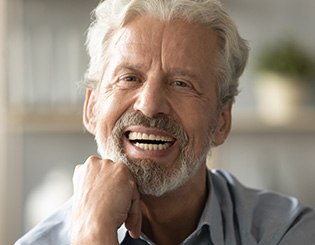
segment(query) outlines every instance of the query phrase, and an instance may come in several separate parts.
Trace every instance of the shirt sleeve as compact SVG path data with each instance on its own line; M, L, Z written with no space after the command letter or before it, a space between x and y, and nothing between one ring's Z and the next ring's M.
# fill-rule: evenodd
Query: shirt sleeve
M70 232L69 234L71 223L71 218L72 199L71 199L62 206L62 207L38 224L32 229L28 232L22 237L13 244L15 245L70 245Z
M312 209L308 208L305 208L295 220L284 235L283 236L279 244L282 245L294 245L298 244L309 245L314 245L315 243L315 213Z

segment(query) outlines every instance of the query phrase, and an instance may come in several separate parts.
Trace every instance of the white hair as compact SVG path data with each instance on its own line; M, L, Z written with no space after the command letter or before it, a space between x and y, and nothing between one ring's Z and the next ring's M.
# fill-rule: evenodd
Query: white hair
M249 48L246 41L240 37L236 26L221 4L218 0L106 0L101 2L94 11L94 20L88 31L86 44L90 59L84 82L86 86L94 88L99 82L107 60L106 53L110 41L115 31L133 20L135 17L145 15L152 15L164 21L170 21L174 19L182 19L188 22L201 24L209 27L216 32L220 40L218 54L219 59L217 65L215 74L218 85L221 105L233 100L238 93L239 78L243 72L247 61Z

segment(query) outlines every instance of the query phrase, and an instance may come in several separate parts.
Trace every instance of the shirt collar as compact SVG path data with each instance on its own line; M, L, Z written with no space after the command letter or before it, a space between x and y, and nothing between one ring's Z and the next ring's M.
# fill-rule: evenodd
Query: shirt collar
M207 226L209 230L212 242L215 244L224 244L223 227L222 221L221 210L217 196L214 187L211 175L211 171L208 171L207 179L208 183L207 182L209 191L207 201L197 227L196 231L198 231L202 229L202 227Z
M117 233L118 235L118 240L119 244L121 244L125 238L125 237L127 234L127 230L124 224L118 229Z
M201 231L205 225L209 230L210 236L213 244L219 245L224 244L223 227L222 221L221 210L218 199L216 195L211 176L211 171L208 171L207 178L208 189L209 191L207 200L196 230L194 231L192 235L197 233ZM122 225L118 230L118 237L119 243L122 243L126 236L127 232L126 226ZM143 240L147 240L144 234L142 234Z

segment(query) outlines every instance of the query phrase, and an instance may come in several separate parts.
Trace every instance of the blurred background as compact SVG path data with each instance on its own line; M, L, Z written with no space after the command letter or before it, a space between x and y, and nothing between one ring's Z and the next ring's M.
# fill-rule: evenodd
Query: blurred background
M84 90L80 85L88 60L84 49L85 32L90 22L90 13L99 0L0 0L0 244L10 244L72 195L71 179L74 165L84 162L89 155L97 153L94 140L83 128L81 121L81 113L84 94ZM224 145L214 150L209 162L210 167L229 170L248 186L276 191L299 197L304 203L315 207L314 187L315 183L315 80L314 75L315 39L314 22L315 1L307 0L223 0L224 4L235 20L242 36L250 42L251 52L248 68L241 80L241 92L236 101L231 135Z

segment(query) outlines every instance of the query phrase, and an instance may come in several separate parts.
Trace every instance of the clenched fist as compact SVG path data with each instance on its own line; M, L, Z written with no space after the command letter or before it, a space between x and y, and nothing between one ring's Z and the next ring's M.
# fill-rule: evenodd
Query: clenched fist
M72 245L85 244L93 245L100 244L118 244L117 233L117 229L124 223L130 234L134 239L140 236L142 219L140 204L140 197L133 177L125 165L120 163L114 163L109 160L103 160L95 156L90 156L85 163L76 167L73 178L74 191L73 204L73 214L71 239Z

